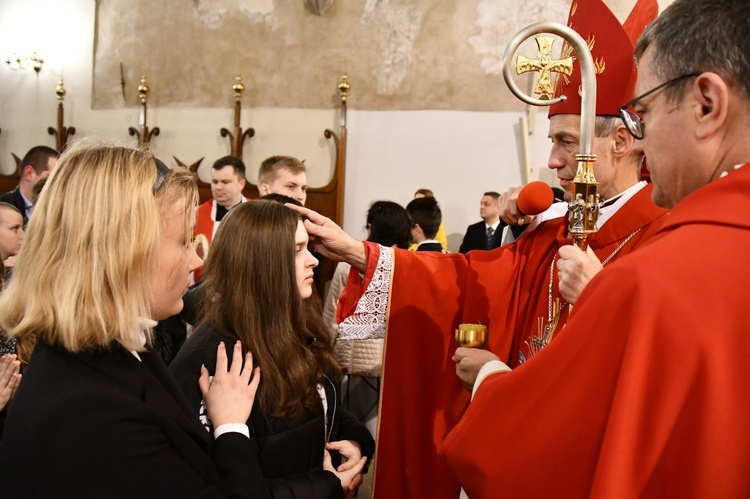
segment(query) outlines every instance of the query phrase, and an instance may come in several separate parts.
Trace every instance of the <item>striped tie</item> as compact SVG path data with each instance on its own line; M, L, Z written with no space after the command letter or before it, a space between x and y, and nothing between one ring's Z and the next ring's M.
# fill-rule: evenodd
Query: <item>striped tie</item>
M486 244L486 249L488 250L492 249L493 241L494 229L491 227L487 227L486 233L487 237Z

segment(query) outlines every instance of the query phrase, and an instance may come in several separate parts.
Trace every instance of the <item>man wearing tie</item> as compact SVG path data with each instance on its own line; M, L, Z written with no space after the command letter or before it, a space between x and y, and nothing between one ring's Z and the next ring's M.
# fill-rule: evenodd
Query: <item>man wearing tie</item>
M464 254L472 250L490 250L502 245L502 229L507 224L499 219L500 211L498 201L500 194L493 191L484 193L480 203L480 216L483 220L468 227L459 250L460 253Z

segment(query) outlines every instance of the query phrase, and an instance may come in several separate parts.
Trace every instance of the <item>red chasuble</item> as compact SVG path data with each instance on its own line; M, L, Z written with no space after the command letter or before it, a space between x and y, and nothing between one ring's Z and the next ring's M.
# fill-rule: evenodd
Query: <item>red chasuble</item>
M212 199L199 205L196 214L196 225L193 236L195 238L202 234L206 239L206 244L210 246L214 234L219 224L215 220L216 202ZM197 282L203 273L204 269L202 267L195 270L193 276L194 281ZM203 260L206 257L209 247L199 248L199 255Z
M514 371L490 376L481 385L458 426L449 434L444 447L450 466L472 499L504 497L594 497L598 498L727 497L750 497L750 426L750 373L747 310L750 276L750 166L746 166L686 197L673 211L655 237L635 254L618 260L586 286L562 334L534 358Z
M396 250L391 286L382 380L374 495L378 498L410 497L457 498L460 488L439 450L445 437L458 421L470 397L459 381L451 357L458 346L453 339L453 330L462 322L488 324L490 342L489 349L511 364L515 364L524 341L537 330L537 317L548 315L550 265L560 246L573 242L564 236L568 219L562 218L546 222L513 244L490 251L471 252L465 256L460 254L418 253ZM647 240L666 219L665 212L650 201L652 185L643 188L610 218L598 233L589 238L589 243L602 261L624 242L614 257L627 254ZM377 245L367 243L368 265L363 282L353 270L341 299L338 314L339 321L352 313L374 272L379 250ZM560 297L555 276L553 298ZM565 319L563 315L557 329L559 336Z
M205 260L207 255L213 238L220 223L215 221L217 205L215 200L211 199L199 205L196 211L196 226L193 235L194 239L200 235L205 237L207 246L202 248L197 248L198 252L198 256ZM197 282L204 272L204 267L194 270L193 277L194 282ZM242 195L241 202L247 202L246 198Z

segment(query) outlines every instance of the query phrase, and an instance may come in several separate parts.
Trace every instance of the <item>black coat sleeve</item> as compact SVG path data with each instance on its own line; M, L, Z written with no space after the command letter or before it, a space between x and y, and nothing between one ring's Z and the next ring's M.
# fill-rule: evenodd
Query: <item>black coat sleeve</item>
M464 238L461 242L461 247L458 248L458 252L464 254L464 255L469 252L469 240L470 236L469 234L471 231L471 226L470 226L466 228L466 234L464 234Z

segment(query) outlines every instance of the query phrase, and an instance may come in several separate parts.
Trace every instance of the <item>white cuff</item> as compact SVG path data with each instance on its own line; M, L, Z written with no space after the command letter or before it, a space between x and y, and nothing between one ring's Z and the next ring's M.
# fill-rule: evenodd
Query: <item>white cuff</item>
M487 376L498 372L502 372L511 371L511 370L506 364L499 360L493 360L484 364L484 365L480 370L475 381L472 391L472 401L479 386Z
M247 424L231 423L221 425L214 430L214 439L218 439L222 434L227 433L233 432L240 433L249 438L249 430Z

